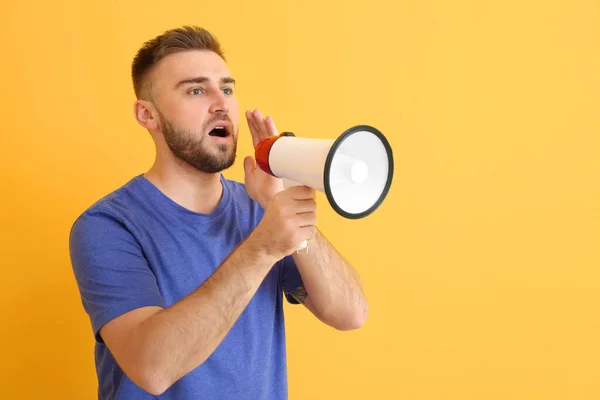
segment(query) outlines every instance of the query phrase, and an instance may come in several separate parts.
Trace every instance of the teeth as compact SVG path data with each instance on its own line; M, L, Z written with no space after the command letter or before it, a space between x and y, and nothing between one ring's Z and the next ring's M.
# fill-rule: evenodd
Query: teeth
M222 137L226 137L227 136L227 132L224 126L218 126L214 128L209 133L210 136Z

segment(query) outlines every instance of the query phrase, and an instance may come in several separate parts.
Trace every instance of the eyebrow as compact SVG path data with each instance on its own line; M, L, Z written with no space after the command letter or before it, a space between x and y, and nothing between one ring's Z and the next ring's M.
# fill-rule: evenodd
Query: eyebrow
M200 76L198 77L194 77L185 79L178 82L175 87L176 89L183 85L191 83L201 84L209 81L209 77L204 77ZM235 84L236 80L231 77L220 78L220 83L223 84Z

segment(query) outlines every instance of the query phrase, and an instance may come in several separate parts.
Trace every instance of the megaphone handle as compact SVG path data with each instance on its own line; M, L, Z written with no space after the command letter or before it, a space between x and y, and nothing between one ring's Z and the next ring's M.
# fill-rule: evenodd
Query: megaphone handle
M302 186L302 184L296 182L285 178L282 179L285 190L286 189L296 186ZM306 249L305 253L304 254L308 253L308 244L307 240L304 240L298 247L296 251L297 254L301 254L299 250Z

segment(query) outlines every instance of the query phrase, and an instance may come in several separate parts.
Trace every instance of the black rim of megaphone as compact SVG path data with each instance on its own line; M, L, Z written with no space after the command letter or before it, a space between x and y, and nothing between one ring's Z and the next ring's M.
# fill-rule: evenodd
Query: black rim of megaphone
M394 171L394 167L392 149L384 135L377 129L368 125L357 125L347 130L336 139L329 152L326 159L324 173L324 187L327 198L330 204L335 211L342 216L349 219L359 219L367 216L374 212L382 203L386 197L390 189ZM333 157L337 149L343 142L347 138L358 131L367 131L377 136L383 144L387 153L388 159L388 177L384 189L376 202L368 209L360 213L350 213L345 211L337 204L331 191L329 179L330 175L330 170Z

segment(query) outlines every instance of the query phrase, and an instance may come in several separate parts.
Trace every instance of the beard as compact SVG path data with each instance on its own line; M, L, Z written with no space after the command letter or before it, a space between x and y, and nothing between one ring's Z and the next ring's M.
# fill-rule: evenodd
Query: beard
M204 124L201 131L196 133L182 129L176 126L163 116L159 111L161 126L165 141L172 152L176 157L200 171L206 173L218 173L232 166L236 159L237 141L237 132L232 131L236 129L232 122L227 114L221 114L211 118ZM211 139L203 133L208 129L209 125L221 120L228 121L232 130L231 134L233 141L233 145L221 143L215 145L216 151L212 152L207 148L211 143L204 144L205 139Z

